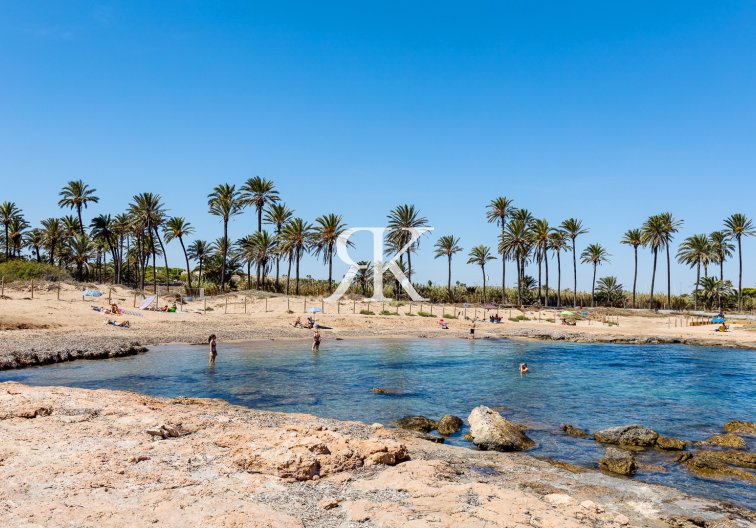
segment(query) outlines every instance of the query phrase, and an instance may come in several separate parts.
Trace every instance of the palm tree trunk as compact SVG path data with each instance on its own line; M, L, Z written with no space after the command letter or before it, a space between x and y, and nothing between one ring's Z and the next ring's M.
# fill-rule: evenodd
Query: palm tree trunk
M163 251L165 269L167 292L170 292L170 282L168 265L167 260L167 254L161 238L156 227L155 229L155 234L158 240L162 253Z
M412 273L411 258L411 248L407 251L408 267L408 274L407 274L410 285L412 284L411 277Z
M184 254L186 263L187 271L187 277L189 288L189 295L192 294L191 275L188 255L183 241L182 237L178 237Z
M333 290L332 272L333 256L333 249L329 247L328 252L328 289L330 294Z
M575 239L573 236L572 240L572 244L573 266L574 283L573 302L573 307L577 307L577 283L576 260L576 246Z
M637 246L634 246L634 277L633 286L632 301L633 309L637 308L636 307L636 289L637 283L638 261L638 250Z
M82 219L81 208L82 208L81 204L77 204L77 211L79 223L80 230L80 234L84 236L84 228Z
M701 262L697 263L697 268L696 283L694 293L694 310L698 310L698 296L700 277L700 263Z
M450 302L451 300L451 265L452 259L451 255L448 255L448 270L447 289Z
M720 268L720 282L722 286L724 284L723 273L723 269L724 255L720 255L720 262L719 260ZM721 298L721 287L717 289L717 302L719 310L721 311L722 307Z
M295 294L299 296L299 291L300 269L300 256L298 252L296 256L296 257L295 280Z
M251 260L247 260L247 290L251 290Z
M521 261L518 256L517 261L517 271L518 275L517 294L518 306L522 307L522 293L520 277L520 273Z
M667 269L667 284L668 288L667 301L667 308L671 308L671 270L670 257L670 253L669 242L666 245Z
M486 279L484 265L481 265L481 268L483 276L483 302L485 305L486 301Z
M224 242L223 253L222 269L221 278L221 293L225 292L225 281L226 267L226 263L228 244L228 221L227 217L224 217L224 231L223 244Z
M5 236L4 240L5 242L5 253L6 259L8 259L10 255L9 244L9 228L8 224L4 224Z
M557 307L561 309L561 260L560 255L561 251L557 251L556 256L557 254L558 272L558 278L557 299Z
M199 272L198 281L199 281L198 285L198 289L201 288L202 280L203 276L202 272L203 262L203 258L199 258Z
M154 237L150 234L150 238L152 253L153 280L154 293L157 293L158 284L156 272L156 249Z
M650 309L654 310L654 294L655 278L655 274L657 266L657 262L658 250L654 248L653 255L653 259L652 278L650 294Z
M597 268L597 264L595 263L594 262L593 279L592 283L591 302L591 306L595 308L595 284Z
M286 285L286 295L290 294L289 293L290 279L291 269L292 259L292 255L290 253L288 260L287 282Z
M542 301L542 286L541 288L542 282L542 256L538 254L538 300L540 304Z
M502 304L506 304L506 260L505 253L503 250L501 254L502 258ZM501 231L502 239L504 234L505 220L504 218L501 219L502 225L502 233Z
M549 305L549 280L548 257L548 253L546 249L544 249L543 257L545 264L545 287L544 304L547 308Z
M737 237L738 244L739 266L738 292L738 311L742 311L742 255L741 236Z

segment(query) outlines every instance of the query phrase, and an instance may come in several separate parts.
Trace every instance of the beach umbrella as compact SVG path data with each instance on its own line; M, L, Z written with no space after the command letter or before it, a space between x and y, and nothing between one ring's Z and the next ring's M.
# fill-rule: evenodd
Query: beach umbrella
M571 311L568 311L566 310L561 312L561 315L568 316L573 315L575 314Z
M97 290L93 289L87 289L82 292L82 296L97 297L99 297L103 295L103 293Z
M712 323L725 323L726 320L722 317L716 317L711 320Z
M313 307L307 309L307 312L312 313L317 313L322 312L321 308Z

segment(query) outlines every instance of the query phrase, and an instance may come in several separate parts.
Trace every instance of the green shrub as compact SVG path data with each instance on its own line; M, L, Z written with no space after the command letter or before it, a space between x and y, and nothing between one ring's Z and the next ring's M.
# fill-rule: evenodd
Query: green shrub
M32 280L57 281L69 278L68 273L63 269L48 263L42 263L18 259L13 259L0 264L0 276L4 277L6 283L20 280L25 281Z
M396 307L400 307L405 305L405 303L401 301L398 301L394 300L394 301L389 302L390 306Z
M452 314L445 313L444 315L443 313L443 318L448 319L457 319L457 316Z
M546 321L547 322L551 323L555 323L555 319L553 318L549 318L545 319Z
M360 314L363 315L374 315L376 314L372 311L366 309L362 309L361 311L360 309Z
M431 313L423 311L419 311L417 314L418 316L425 317L433 317L435 316Z
M398 313L391 311L386 310L382 310L382 311L378 313L381 315L395 315L393 316L399 315Z
M525 321L529 321L531 319L524 315L518 315L514 317L510 317L509 320L513 322Z

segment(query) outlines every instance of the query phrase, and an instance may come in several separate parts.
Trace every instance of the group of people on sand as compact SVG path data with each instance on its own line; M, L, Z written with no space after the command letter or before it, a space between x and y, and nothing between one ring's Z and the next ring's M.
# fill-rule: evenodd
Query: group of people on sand
M301 320L301 317L297 317L295 321L291 324L296 328L303 328L307 329L320 328L320 325L317 324L313 318L308 316L307 318L307 322L303 324Z
M497 312L495 315L490 315L489 317L489 321L492 323L501 323L502 319L502 315L501 317Z

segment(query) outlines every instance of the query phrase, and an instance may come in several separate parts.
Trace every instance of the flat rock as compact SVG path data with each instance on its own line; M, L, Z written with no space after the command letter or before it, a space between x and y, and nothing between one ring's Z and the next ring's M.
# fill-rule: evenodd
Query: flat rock
M613 473L624 475L631 475L636 471L638 466L632 453L618 448L608 447L598 465L603 469L604 469Z
M726 423L723 428L726 433L734 433L741 434L756 435L756 422L745 421L737 420L733 420Z
M500 414L485 406L477 406L471 413L468 418L471 428L470 433L473 443L479 448L483 450L508 451L521 451L532 447L536 444L524 433L520 425L505 419Z
M654 430L635 424L633 425L628 425L612 427L595 432L594 435L595 440L601 443L625 446L636 446L640 447L653 446L656 442L659 436Z
M678 439L670 437L664 436L659 436L656 441L656 447L662 450L684 450L687 444L685 441Z
M696 445L704 445L724 447L736 449L745 449L746 444L744 439L732 433L728 433L720 435L715 435L701 442L696 442Z
M426 417L414 415L416 416L406 416L396 421L396 425L401 428L424 433L427 433L437 428L437 422Z

